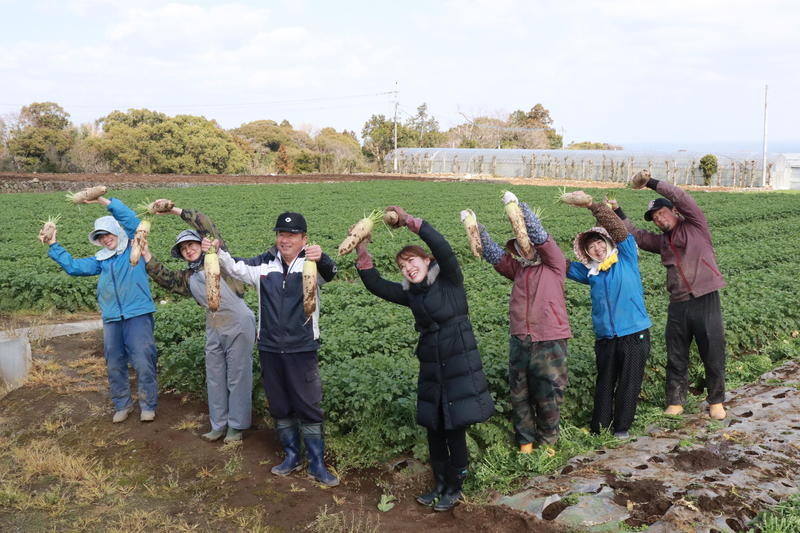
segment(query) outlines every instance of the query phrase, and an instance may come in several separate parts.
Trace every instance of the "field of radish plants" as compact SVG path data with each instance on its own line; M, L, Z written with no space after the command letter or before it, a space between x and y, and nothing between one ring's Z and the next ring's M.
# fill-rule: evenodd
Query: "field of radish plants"
M132 207L165 196L181 207L200 209L215 219L233 254L247 257L262 253L275 237L270 230L279 211L301 211L308 219L310 240L333 257L349 226L373 210L396 204L432 223L450 240L457 252L465 274L471 317L499 414L469 432L472 456L485 467L477 469L476 483L490 484L524 473L529 466L504 463L505 473L497 473L511 438L507 382L508 319L507 308L510 283L470 253L458 211L470 207L499 243L512 236L500 198L504 186L481 183L427 183L411 181L211 187L110 191L107 196L116 196ZM330 443L340 467L369 467L410 451L426 458L423 431L413 423L417 364L412 351L417 337L409 311L369 295L358 280L353 254L338 258L338 279L322 288L322 338L321 365ZM720 266L729 286L721 292L728 342L728 388L748 382L785 359L800 357L794 338L800 329L797 258L800 239L800 196L780 193L693 192L710 220ZM0 195L0 221L5 229L0 237L0 312L54 308L68 312L95 308L95 278L69 278L46 256L47 248L35 239L42 222L49 216L61 214L57 239L76 256L87 256L97 249L86 240L94 219L107 213L100 205L68 205L62 193ZM163 389L203 394L203 313L193 301L177 298L152 285L160 308L155 319ZM567 304L574 336L569 345L570 384L563 412L564 446L588 437L584 433L593 400L594 358L588 287L567 281ZM642 252L641 264L647 309L653 321L653 345L642 394L640 420L658 411L663 403L665 349L663 335L668 298L665 288L665 272L657 256ZM560 191L552 187L512 187L518 198L544 210L543 223L571 260L574 234L595 225L589 211L554 203ZM397 249L420 240L405 229L391 232L378 223L371 247L377 267L388 277L401 278L392 260ZM175 236L185 226L177 216L151 216L150 248L156 256L175 268L183 266L167 253ZM623 209L641 227L656 229L641 217L654 191L619 190L617 196ZM701 367L692 368L691 381L699 394ZM263 406L263 396L256 386L255 399ZM586 189L597 198L603 197L600 189ZM248 291L248 303L255 305L255 292ZM703 395L691 399L695 408Z

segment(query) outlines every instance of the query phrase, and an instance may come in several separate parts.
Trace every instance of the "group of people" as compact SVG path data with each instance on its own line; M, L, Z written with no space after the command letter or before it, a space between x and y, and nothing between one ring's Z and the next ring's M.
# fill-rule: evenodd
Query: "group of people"
M340 480L325 467L321 378L318 369L319 329L319 287L314 311L307 319L303 303L303 268L305 261L317 262L318 287L336 276L336 263L317 245L308 245L308 228L302 213L280 213L274 226L275 244L263 254L248 259L231 256L217 226L202 212L174 207L165 214L179 215L191 228L179 233L170 254L188 263L183 270L171 271L144 246L141 263L130 265L130 245L139 222L134 212L117 199L101 197L88 202L104 204L112 215L98 218L88 239L101 248L94 257L75 259L51 236L48 255L70 275L99 275L97 294L104 324L104 348L115 423L124 422L134 408L127 373L129 362L136 371L141 422L154 421L157 403L154 307L147 276L170 291L192 297L207 310L205 359L210 426L203 439L237 441L251 424L252 348L257 343L268 406L285 456L270 472L284 477L304 466L304 448L310 475L325 486L337 486ZM479 224L483 258L513 283L510 299L509 382L515 437L521 453L531 453L535 447L555 444L559 437L560 410L568 380L567 344L571 334L564 293L567 278L590 286L597 372L591 428L596 433L610 427L618 438L628 438L650 348L650 321L644 303L637 249L661 254L670 295L666 335L667 347L666 414L679 415L687 398L689 345L695 339L705 367L711 418L724 419L725 345L718 291L725 284L717 266L707 221L692 197L674 185L653 179L643 170L632 179L633 188L649 187L663 196L651 201L644 218L655 223L661 234L636 228L613 199L596 202L586 194L580 204L592 212L598 225L576 236L572 247L578 261L568 261L539 218L523 201L520 205L532 248L524 251L514 238L500 247ZM395 225L418 235L427 246L406 245L394 257L403 278L401 284L383 278L372 262L368 237L356 245L356 269L366 289L381 298L410 308L419 337L415 353L419 361L416 421L426 429L434 486L416 500L441 512L457 505L468 469L466 428L489 419L495 410L470 320L463 275L452 246L431 224L393 205ZM218 249L222 275L219 309L209 310L202 259L212 245ZM244 283L258 288L258 319L243 301ZM519 202L513 193L505 193L504 202Z

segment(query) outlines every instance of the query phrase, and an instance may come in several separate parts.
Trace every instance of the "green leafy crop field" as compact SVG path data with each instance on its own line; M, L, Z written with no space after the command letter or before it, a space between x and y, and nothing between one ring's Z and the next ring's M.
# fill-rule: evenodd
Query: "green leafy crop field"
M234 255L249 257L263 252L275 239L271 229L278 213L286 210L301 211L308 219L310 241L317 243L332 257L350 225L374 209L398 204L437 227L454 246L465 274L471 316L499 415L469 432L473 457L488 463L502 455L498 450L509 448L511 435L506 373L508 341L507 303L511 285L486 263L471 256L458 213L471 207L498 243L512 237L499 197L504 186L480 183L444 183L412 181L206 187L109 192L131 206L165 196L180 206L203 210L218 224ZM338 279L322 288L322 374L331 447L342 465L369 466L409 450L425 457L423 431L413 423L417 365L412 352L417 337L410 311L369 295L357 278L353 254L337 259ZM720 267L729 285L721 293L728 343L728 388L750 381L786 357L797 357L796 344L785 341L800 330L800 308L797 304L800 231L800 203L796 194L693 192L710 221ZM86 240L94 219L108 213L99 205L72 206L60 194L0 194L0 221L5 229L0 236L0 311L55 308L69 311L94 308L95 278L70 278L46 257L46 247L35 239L42 222L47 216L61 214L58 239L75 256L88 256L97 249ZM153 287L157 301L163 301L156 316L162 388L203 393L203 312L194 302L177 298ZM566 294L573 335L569 345L570 384L562 413L567 437L579 439L591 410L594 375L593 337L588 288L567 280ZM639 418L663 404L665 349L663 335L668 298L665 288L665 272L657 255L642 252L640 258L647 309L654 323L652 352L643 387ZM558 190L553 187L513 187L520 199L544 209L543 223L571 260L574 234L595 225L589 211L554 203ZM391 233L379 224L374 231L371 249L377 266L387 278L401 279L392 258L403 245L421 241L405 229ZM185 226L177 216L154 216L150 242L153 253L176 269L183 266L167 254L175 236ZM638 226L656 230L641 219L647 203L657 195L651 191L618 190L617 199ZM700 364L694 364L689 381L696 389L695 404L703 399ZM497 468L482 480L496 483ZM601 189L587 189L596 198L602 197ZM246 298L254 306L256 297L251 289Z

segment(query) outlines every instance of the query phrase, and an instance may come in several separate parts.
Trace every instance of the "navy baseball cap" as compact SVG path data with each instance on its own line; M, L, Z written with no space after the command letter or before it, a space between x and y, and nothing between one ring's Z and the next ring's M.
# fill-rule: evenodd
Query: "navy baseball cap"
M671 201L667 199L662 197L653 200L649 202L648 206L648 210L644 213L644 219L647 221L652 221L652 217L655 212L664 207L671 209L673 205Z
M278 216L273 231L278 232L303 233L307 233L307 226L306 221L302 214L294 212L284 212Z

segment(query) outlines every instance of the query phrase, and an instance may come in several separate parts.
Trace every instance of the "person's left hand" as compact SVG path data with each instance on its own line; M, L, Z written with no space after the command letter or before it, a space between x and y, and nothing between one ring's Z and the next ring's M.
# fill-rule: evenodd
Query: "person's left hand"
M605 203L613 210L615 210L619 208L619 206L618 202L616 198L609 198L607 193L606 195L605 193L604 199L604 203Z
M305 246L305 258L308 260L315 261L315 262L320 260L322 256L322 250L321 246L314 244Z
M211 246L215 247L218 251L220 247L220 243L219 239L210 240L205 236L201 242L201 250L207 253Z

